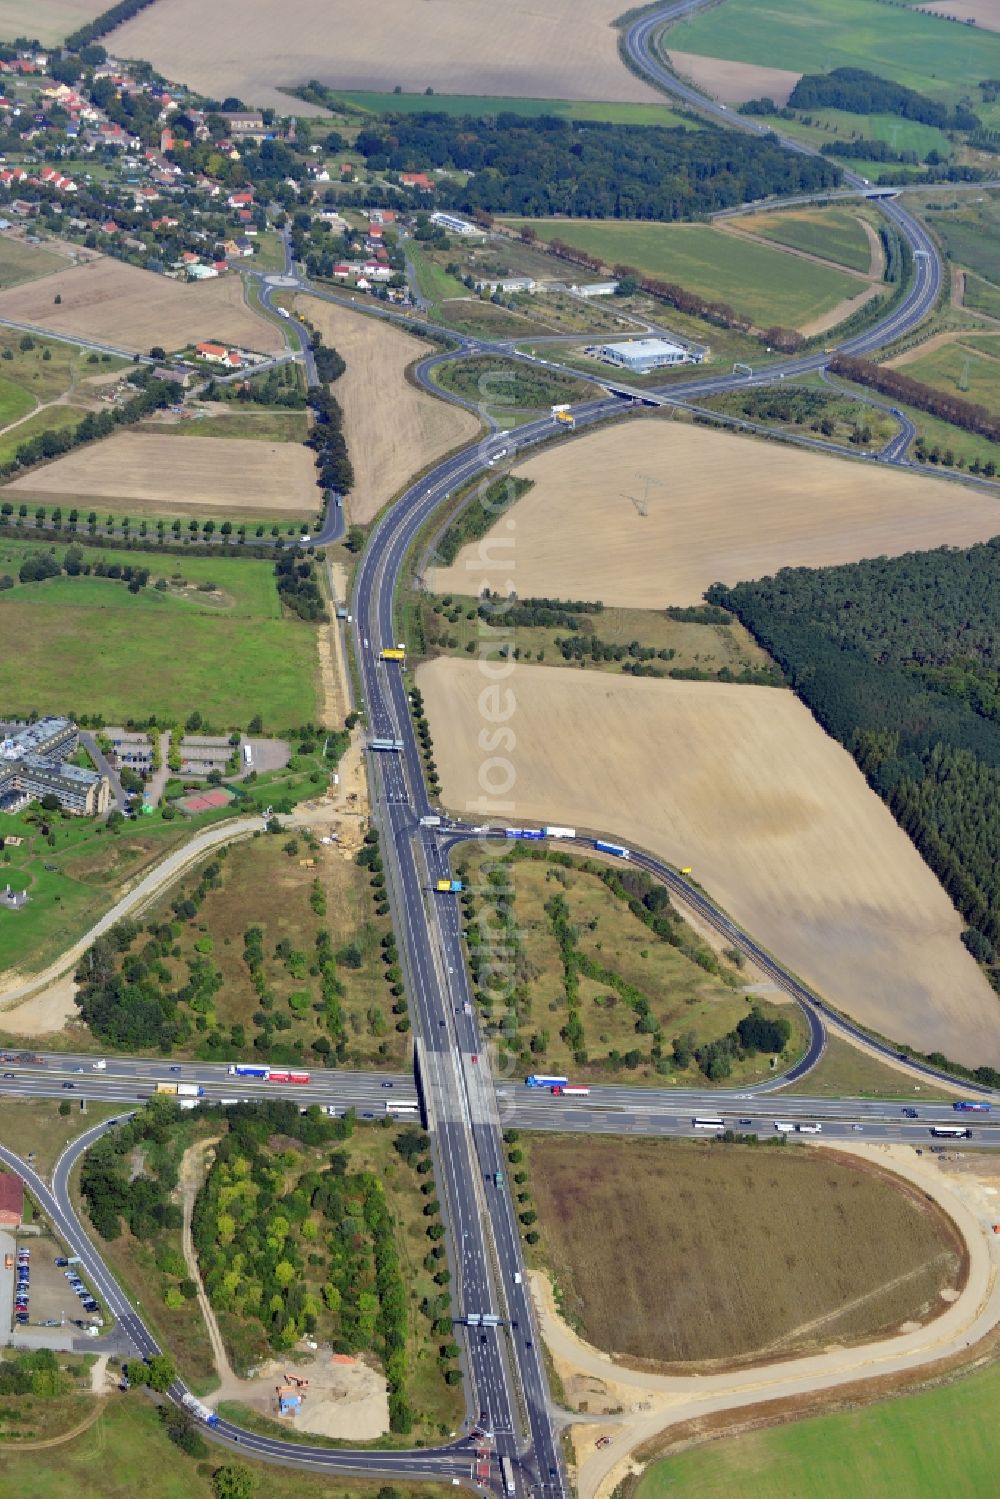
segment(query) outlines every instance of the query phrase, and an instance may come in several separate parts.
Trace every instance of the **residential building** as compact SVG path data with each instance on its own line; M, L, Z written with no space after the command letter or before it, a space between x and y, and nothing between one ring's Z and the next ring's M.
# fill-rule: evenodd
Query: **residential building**
M536 288L536 283L534 279L526 276L516 276L503 278L478 280L474 283L477 291L487 290L492 294L500 291L509 293L522 292L533 292Z
M69 718L49 717L15 731L0 743L0 807L10 799L56 797L62 810L78 815L101 815L108 809L110 793L108 778L95 771L67 763L79 744L78 728Z

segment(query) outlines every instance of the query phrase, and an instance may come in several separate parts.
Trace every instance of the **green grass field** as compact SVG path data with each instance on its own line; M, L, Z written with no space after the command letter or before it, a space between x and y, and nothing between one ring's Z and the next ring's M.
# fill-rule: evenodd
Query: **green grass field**
M406 243L406 252L413 264L419 293L430 301L436 304L446 299L466 296L467 291L462 282L448 273L446 269L434 260L421 243L411 239Z
M747 314L761 328L776 324L795 327L817 317L863 288L859 280L833 268L826 269L790 256L765 244L754 246L709 226L644 223L629 221L533 220L539 235L557 239L602 258L609 265L625 263L649 275L677 283L712 300L728 303L736 310Z
M192 437L221 437L275 442L304 443L308 434L308 417L304 411L227 403L227 408L207 419L183 421L175 425L163 424L163 430L173 436ZM156 423L148 423L143 430L157 430Z
M241 1454L232 1456L212 1447L209 1460L193 1460L178 1449L165 1434L155 1406L137 1389L126 1396L116 1395L106 1400L95 1424L74 1441L42 1451L17 1452L13 1444L6 1444L0 1458L0 1474L6 1491L26 1499L132 1499L141 1494L146 1499L212 1499L216 1492L211 1475L215 1469L237 1459L255 1476L255 1494L272 1499L299 1499L307 1491L311 1499L374 1499L380 1486L377 1480L367 1483L339 1476L331 1482L311 1473L306 1485L297 1471L246 1461ZM396 1483L402 1499L442 1499L451 1489Z
M813 1419L692 1449L648 1467L633 1497L637 1499L728 1499L800 1499L813 1495L828 1499L977 1499L996 1494L1000 1461L1000 1433L994 1418L1000 1393L1000 1363L936 1390L899 1398L858 1411Z
M375 113L442 113L453 116L465 115L482 116L510 113L526 117L553 116L567 119L605 121L610 123L673 126L698 129L698 121L680 115L666 106L619 102L570 101L549 99L528 99L497 96L400 94L359 91L338 91L337 98L356 108Z
M65 258L41 247L29 245L5 235L0 235L0 289L6 289L60 270L66 269L69 263Z
M490 414L502 418L515 410L521 413L543 411L555 403L575 403L588 398L592 393L591 386L551 371L539 370L518 362L499 358L470 358L442 365L435 372L435 381L441 388L478 403Z
M856 271L868 273L871 258L868 237L856 214L847 208L827 207L819 209L805 209L754 215L734 220L736 225L770 241L809 253Z
M69 405L56 405L36 413L19 425L9 429L7 433L0 435L0 462L6 462L13 458L18 447L29 439L45 432L57 430L78 425L86 413L82 408Z
M915 151L921 160L934 148L947 160L953 155L953 148L945 132L935 127L885 114L857 115L833 109L803 111L811 123L805 124L803 116L792 120L777 120L774 127L781 132L819 147L834 140L866 139L883 141L898 151ZM839 164L842 158L833 158Z
M153 578L180 576L192 587L173 586L163 593L151 586L133 595L120 580L62 577L16 587L0 594L0 625L4 640L3 696L6 712L101 712L109 723L156 714L183 720L196 706L213 725L244 724L258 711L269 729L308 722L315 717L316 638L311 625L282 618L270 564L265 561L204 558L173 558L138 552L118 553L87 547L85 557L148 567ZM15 576L32 543L0 542L0 572ZM200 593L198 583L215 582L216 593Z
M722 13L707 11L668 30L664 45L695 54L801 72L823 72L843 66L862 67L933 97L966 93L970 79L1000 77L1000 35L977 28L968 28L906 7L876 5L867 0L728 0Z
M964 342L942 345L917 360L902 366L901 373L930 385L947 393L984 406L992 412L1000 412L1000 337L994 343L994 357L970 347Z
M965 292L964 301L967 308L993 318L1000 318L1000 288L976 275L968 274L965 280Z

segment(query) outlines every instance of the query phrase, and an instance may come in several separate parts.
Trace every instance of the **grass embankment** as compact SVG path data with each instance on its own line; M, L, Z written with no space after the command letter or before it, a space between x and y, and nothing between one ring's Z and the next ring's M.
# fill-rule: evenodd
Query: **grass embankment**
M627 264L645 275L678 284L710 300L728 304L763 329L776 324L792 328L808 322L862 291L864 283L836 268L820 266L764 243L756 244L706 225L657 224L610 220L549 220L530 221L541 238L556 239L600 258L607 265ZM515 226L528 221L510 220Z
M908 1074L893 1067L835 1035L830 1034L827 1039L822 1058L806 1076L783 1091L793 1094L835 1098L852 1097L898 1099L911 1103L950 1100L953 1096L930 1081L914 1082Z
M51 578L41 583L17 584L0 595L0 618L5 654L4 711L10 714L63 713L75 708L117 723L154 714L166 721L185 719L199 704L207 720L220 725L242 724L258 712L268 730L310 722L316 715L316 671L315 628L296 619L283 618L271 563L247 559L175 558L140 551L117 553L110 546L106 552L87 548L86 562L104 561L150 570L150 586L133 595L123 581L89 576ZM31 543L0 540L0 573L17 578L21 563L40 549ZM161 592L152 583L162 577L170 584ZM60 542L55 551L61 561L66 542ZM94 674L94 657L100 658L101 672Z
M824 442L840 445L849 451L879 451L900 429L896 419L878 408L839 391L816 377L763 389L730 392L707 398L702 404L708 409L733 416L788 435L815 436Z
M636 610L590 606L579 612L553 599L549 610L536 600L482 602L472 597L446 594L421 596L419 650L428 654L474 655L519 660L536 660L552 666L579 668L581 661L592 669L614 672L630 671L639 663L645 673L699 675L727 680L748 676L756 680L770 667L769 659L739 622L730 616L713 623L698 621L697 614L711 611L689 611L695 619L674 618L666 611ZM529 613L540 620L552 615L556 624L524 623L522 618Z
M484 357L459 360L441 365L435 370L434 379L442 389L477 403L482 411L507 425L514 416L519 422L543 412L553 404L574 404L593 395L593 387L556 372L532 367L514 360Z
M811 1419L737 1437L723 1439L675 1455L648 1467L630 1499L727 1499L736 1492L744 1499L801 1499L802 1495L822 1494L824 1499L942 1499L982 1499L995 1491L1000 1449L995 1413L1000 1393L1000 1364L996 1364L935 1389L886 1401L873 1407Z
M305 412L275 408L227 404L222 410L214 410L210 417L199 420L182 421L178 424L161 427L172 435L187 437L219 437L277 443L304 443L308 435L308 418ZM156 432L158 428L156 423L148 423L142 429Z
M596 1347L628 1356L668 1363L780 1357L891 1333L904 1321L929 1319L941 1309L940 1292L961 1283L965 1254L956 1229L921 1196L866 1163L790 1145L765 1147L707 1142L520 1136L541 1234L537 1255L554 1277L566 1315Z
M707 56L797 72L823 73L839 67L861 67L936 98L956 98L966 93L969 78L1000 77L1000 35L970 28L909 8L873 7L865 0L771 0L765 11L753 0L733 0L727 6L724 26L713 15L699 14L669 29L662 46Z
M6 1146L24 1159L33 1155L32 1166L46 1179L67 1143L107 1118L112 1118L122 1111L122 1103L100 1103L88 1100L84 1109L80 1101L74 1100L67 1115L60 1113L60 1101L55 1099L33 1099L18 1097L2 1097L0 1101L0 1137ZM7 1070L17 1070L17 1064L9 1064Z
M727 1044L727 1039L752 1010L734 960L716 955L671 906L665 890L642 873L575 858L560 851L521 845L505 855L458 853L454 868L467 887L461 899L473 985L486 1033L493 1036L514 1073L551 1072L594 1083L618 1081L663 1086L665 1082L705 1085L707 1079L747 1086L771 1073L771 1056ZM786 1019L790 1027L781 1062L801 1053L805 1031L796 1009L764 1004L759 1008L767 1020Z

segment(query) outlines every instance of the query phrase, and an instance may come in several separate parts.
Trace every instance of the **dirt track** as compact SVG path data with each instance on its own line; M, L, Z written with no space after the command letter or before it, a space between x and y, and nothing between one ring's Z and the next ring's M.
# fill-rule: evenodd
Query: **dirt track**
M431 570L430 585L435 591L477 594L486 586L529 596L560 596L634 608L696 604L711 581L736 582L769 574L784 566L820 566L948 544L962 546L1000 534L1000 508L995 499L954 484L678 422L652 419L587 435L528 460L515 471L535 481L534 487L482 542L464 547L452 567Z
M974 1065L1000 1062L997 998L960 941L962 922L937 881L844 750L828 737L789 691L740 685L641 679L512 662L508 675L487 677L473 660L440 658L418 669L447 807L477 820L520 818L606 830L684 866L750 933L840 1008L878 1032ZM497 739L497 712L503 710L506 742Z

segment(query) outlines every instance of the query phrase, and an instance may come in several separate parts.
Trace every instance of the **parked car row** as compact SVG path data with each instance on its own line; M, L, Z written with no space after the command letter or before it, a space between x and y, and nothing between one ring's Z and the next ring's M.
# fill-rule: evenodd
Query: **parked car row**
M15 1322L19 1325L27 1325L29 1318L30 1286L30 1250L23 1247L17 1250L16 1283L14 1306Z
M73 1268L70 1267L64 1270L64 1275L85 1309L91 1314L99 1312L99 1305L88 1288Z

